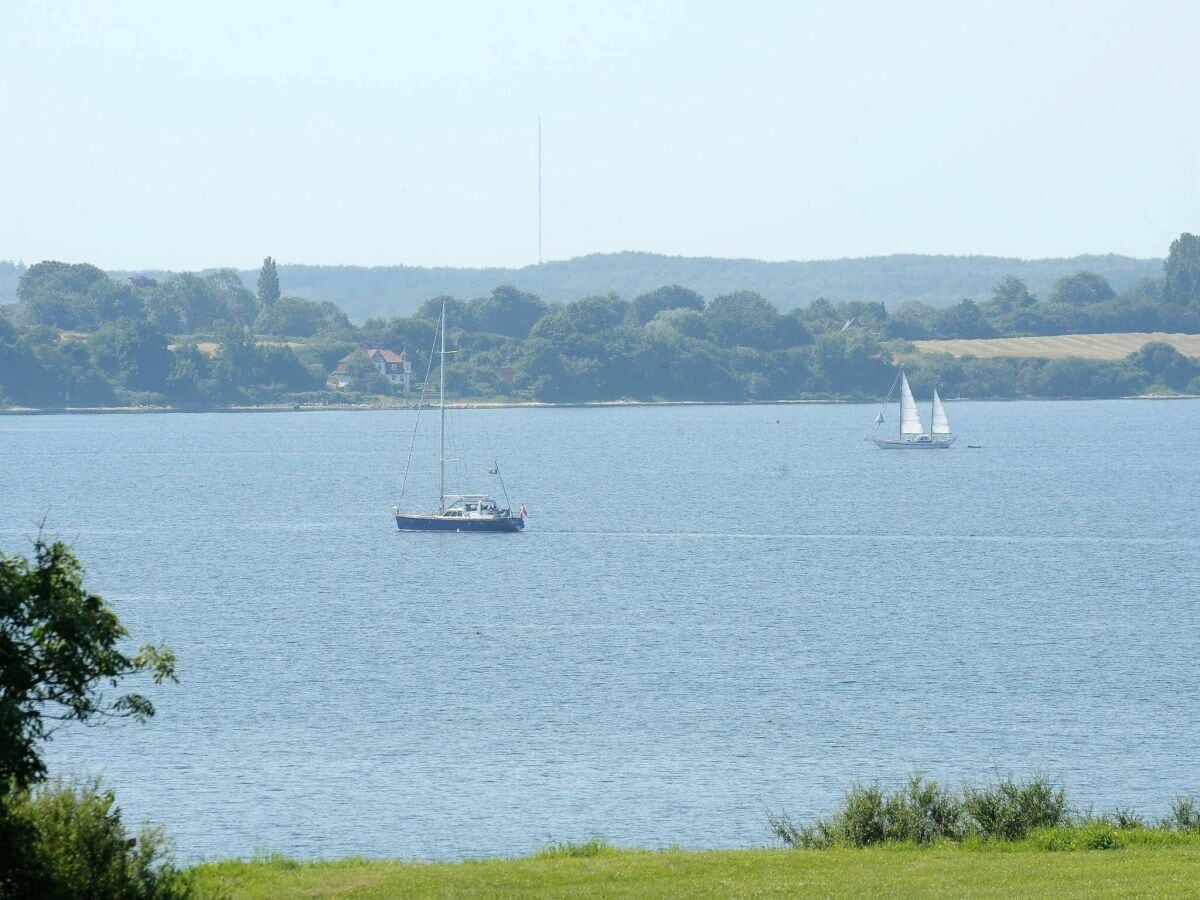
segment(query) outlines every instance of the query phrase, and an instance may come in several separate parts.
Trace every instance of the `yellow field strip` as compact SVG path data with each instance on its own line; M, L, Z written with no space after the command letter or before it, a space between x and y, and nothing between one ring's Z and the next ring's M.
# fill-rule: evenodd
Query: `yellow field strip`
M970 355L981 358L1002 357L1032 357L1055 358L1074 357L1111 360L1122 358L1151 342L1167 342L1185 355L1200 357L1200 335L1155 333L1122 333L983 339L913 341L921 353L945 353L957 357Z

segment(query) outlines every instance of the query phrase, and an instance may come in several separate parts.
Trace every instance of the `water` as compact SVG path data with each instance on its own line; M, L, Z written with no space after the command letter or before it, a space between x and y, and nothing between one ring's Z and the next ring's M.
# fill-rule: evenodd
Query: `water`
M230 415L0 417L0 548L26 554L39 523L73 545L86 564L89 586L112 601L138 641L167 641L179 655L181 684L153 692L161 713L151 724L63 730L49 748L54 771L104 772L130 818L165 822L186 859L278 851L301 857L353 854L437 858L529 852L545 840L593 837L642 846L739 846L769 843L764 811L784 807L800 819L829 810L854 778L896 781L915 768L949 780L1044 772L1064 780L1078 801L1160 813L1174 794L1197 790L1200 539L1200 402L949 404L961 444L947 453L882 453L861 440L876 411L864 406L761 406L463 411L454 436L476 487L499 487L484 471L499 458L513 500L529 507L529 529L521 535L397 534L390 519L414 416L409 412ZM419 509L435 491L434 435L421 432L411 480Z

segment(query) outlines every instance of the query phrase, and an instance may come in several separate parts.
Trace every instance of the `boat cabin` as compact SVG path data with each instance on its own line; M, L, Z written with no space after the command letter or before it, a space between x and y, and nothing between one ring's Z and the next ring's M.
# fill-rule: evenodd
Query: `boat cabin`
M447 503L441 515L450 518L494 518L509 515L509 510L500 508L497 501L486 495L445 495Z

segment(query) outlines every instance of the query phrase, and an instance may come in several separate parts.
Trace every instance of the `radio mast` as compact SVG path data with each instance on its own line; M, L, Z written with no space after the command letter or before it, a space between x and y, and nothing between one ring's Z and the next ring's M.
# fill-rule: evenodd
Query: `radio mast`
M543 262L543 226L542 203L542 151L541 118L539 113L537 128L537 179L538 223L538 243L537 260L539 267Z

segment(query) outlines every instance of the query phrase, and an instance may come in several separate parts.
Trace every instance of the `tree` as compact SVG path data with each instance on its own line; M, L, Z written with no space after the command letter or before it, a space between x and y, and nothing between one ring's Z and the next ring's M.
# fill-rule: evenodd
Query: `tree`
M240 325L253 325L258 313L255 296L245 286L237 272L231 269L220 269L205 276L204 280L210 294L218 300L223 308L225 317Z
M1126 358L1129 363L1144 371L1171 389L1184 391L1191 379L1200 373L1200 363L1182 354L1173 346L1164 342L1149 342Z
M1200 237L1188 233L1184 233L1170 245L1169 253L1164 265L1165 275L1162 291L1163 299L1168 303L1183 305L1191 305L1200 304Z
M379 370L375 363L370 358L369 351L360 350L355 352L347 362L345 370L350 389L363 393L378 394L392 394L392 384Z
M780 349L810 342L812 337L799 319L780 315L777 309L768 301L754 292L743 291L716 297L704 312L705 319L716 343L724 348L743 347L761 350Z
M937 319L937 335L942 338L965 338L969 339L994 337L996 332L987 321L979 307L973 300L963 299L959 304L940 310Z
M504 285L494 289L490 297L472 301L473 313L472 318L477 330L523 339L527 337L536 323L547 312L548 306L536 295L520 291L512 286Z
M993 287L993 302L1001 312L1010 313L1025 309L1036 304L1036 299L1029 291L1025 283L1018 277L1010 275L1004 278Z
M98 268L89 264L71 264L54 261L42 261L23 272L17 287L17 298L24 306L31 320L36 323L64 329L90 329L96 324L96 299L91 295L94 287L109 281L108 276Z
M1087 306L1112 300L1116 295L1109 283L1100 275L1087 271L1081 271L1071 275L1062 277L1055 282L1048 299L1052 303L1076 306Z
M268 256L263 261L258 281L258 297L260 305L265 308L270 308L280 298L280 287L276 264L272 257Z
M34 560L0 554L0 805L13 790L19 791L44 778L46 770L40 747L53 731L55 722L93 722L110 716L145 721L156 712L148 697L134 693L111 697L103 691L128 676L149 673L156 684L174 678L175 659L169 648L146 645L130 656L118 648L127 634L112 607L83 587L82 566L67 546L60 542L48 543L39 537L35 544Z
M699 311L704 310L704 299L698 292L676 285L668 285L636 297L631 302L634 316L639 323L644 325L654 319L656 315L667 310L683 308Z
M259 317L256 328L261 333L280 336L309 337L323 330L327 323L327 312L321 304L295 297L280 297L273 305L264 307Z
M695 309L679 307L664 310L655 316L647 326L647 332L653 334L660 333L663 328L670 329L679 336L707 341L711 339L707 324L702 313Z
M91 336L89 343L98 365L108 374L115 377L126 387L136 390L161 391L175 361L172 353L168 350L165 335L149 323L123 319L115 323L105 326Z

